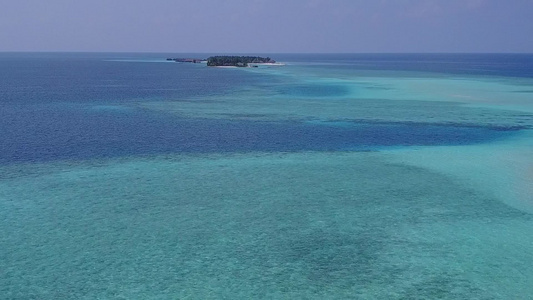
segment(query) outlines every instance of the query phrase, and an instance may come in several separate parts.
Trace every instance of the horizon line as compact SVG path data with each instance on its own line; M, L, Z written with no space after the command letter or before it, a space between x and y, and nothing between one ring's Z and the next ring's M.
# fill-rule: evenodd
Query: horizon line
M172 53L179 54L212 54L216 53L223 54L251 54L255 53L264 54L533 54L533 52L382 52L378 51L374 52L229 52L225 51L219 52L208 52L200 51L202 52L168 51L88 51L82 50L84 51L46 50L33 50L29 51L25 50L0 50L0 53L99 53L103 54L107 53L142 54L168 54Z

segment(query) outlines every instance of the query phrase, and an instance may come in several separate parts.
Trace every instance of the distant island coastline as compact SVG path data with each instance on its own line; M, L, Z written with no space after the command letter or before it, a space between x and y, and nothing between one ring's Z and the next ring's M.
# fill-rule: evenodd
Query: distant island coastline
M204 63L208 60L205 59L193 58L168 58L165 60L170 61L180 62L193 63Z
M183 62L190 63L207 63L207 66L214 67L257 67L262 65L273 66L280 66L285 64L279 63L269 57L249 56L212 56L206 59L192 58L167 58L167 61Z

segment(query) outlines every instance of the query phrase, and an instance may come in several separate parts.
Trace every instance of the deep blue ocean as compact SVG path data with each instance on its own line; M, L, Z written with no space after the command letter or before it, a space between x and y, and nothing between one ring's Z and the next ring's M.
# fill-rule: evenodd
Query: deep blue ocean
M237 88L268 83L279 84L277 79L267 75L230 71L223 74L219 71L191 64L164 63L165 54L72 54L68 53L18 54L0 54L1 71L0 134L3 142L0 147L0 163L45 161L175 153L238 152L265 151L269 152L314 150L319 151L372 150L387 146L436 145L477 143L502 137L520 128L519 126L462 126L465 124L431 124L402 122L347 120L352 126L325 126L319 123L279 120L273 122L227 119L190 118L150 111L136 106L137 102L171 98L175 101L202 101L204 97L230 94ZM423 71L441 73L507 75L533 77L530 55L354 55L280 55L280 59L288 58L297 63L331 63L334 68ZM342 88L300 84L279 87L282 93L327 96L342 93ZM160 59L162 63L151 63L150 59Z
M252 68L211 68L201 64L166 62L167 57L205 57L209 54L123 53L0 53L0 299L528 299L533 292L533 204L532 200L533 54L267 54L285 66Z

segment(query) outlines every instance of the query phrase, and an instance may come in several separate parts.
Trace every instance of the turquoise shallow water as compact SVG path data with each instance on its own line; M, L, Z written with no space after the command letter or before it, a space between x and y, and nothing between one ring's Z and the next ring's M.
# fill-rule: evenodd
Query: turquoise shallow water
M432 57L446 67L439 68L426 62L413 70L425 58L407 57L282 56L288 64L282 68L214 69L198 65L159 63L166 55L70 54L65 57L49 54L3 54L1 105L2 158L0 168L0 299L524 299L533 293L532 182L533 158L531 78L504 56L494 58ZM458 59L492 68L490 74L449 66Z
M306 298L399 297L497 298L498 294L517 295L530 292L531 269L523 263L531 260L529 229L532 221L530 215L511 208L481 192L472 191L469 187L437 173L393 163L378 153L333 154L305 153L300 154L191 158L165 158L116 162L99 166L82 165L71 168L47 166L46 174L33 174L7 180L1 185L3 203L2 221L8 234L4 241L3 261L12 264L4 270L9 286L25 286L15 296L31 298L92 298L96 295L105 298L250 298Z

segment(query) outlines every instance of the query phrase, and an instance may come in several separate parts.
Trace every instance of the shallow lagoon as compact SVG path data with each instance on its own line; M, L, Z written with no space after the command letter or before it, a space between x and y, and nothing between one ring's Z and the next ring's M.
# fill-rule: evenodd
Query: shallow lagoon
M383 61L362 57L327 56L317 57L287 56L287 66L276 69L213 69L195 65L141 62L158 60L156 55L79 54L67 56L2 54L1 63L18 69L2 68L2 77L10 79L2 93L2 157L0 171L1 232L0 293L7 298L47 299L68 298L166 299L171 298L212 299L228 298L393 299L497 299L524 298L531 294L533 250L531 207L532 142L531 83L527 73L520 77L504 77L520 71L508 66L506 56L492 62L501 73L488 77L477 72L446 70L399 68L415 58L383 56ZM433 58L442 62L458 60L453 56Z

